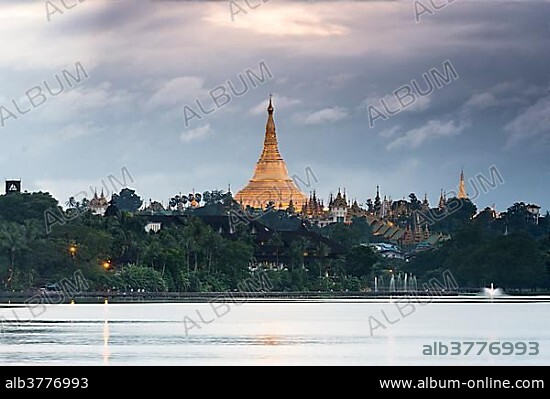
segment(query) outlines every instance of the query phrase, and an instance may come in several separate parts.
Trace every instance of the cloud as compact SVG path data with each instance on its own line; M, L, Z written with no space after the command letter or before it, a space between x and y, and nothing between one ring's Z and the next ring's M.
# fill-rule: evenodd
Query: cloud
M106 129L102 127L95 126L94 123L89 122L81 124L71 124L63 128L55 133L55 137L61 140L69 140L76 139L88 136L95 134L99 134L105 131Z
M325 86L327 86L332 89L338 89L343 88L353 77L354 79L354 75L350 73L343 73L341 74L340 74L329 76L324 79L323 79L321 83Z
M344 119L348 116L348 112L344 108L338 107L333 107L329 108L326 108L309 114L305 113L295 115L295 120L299 123L307 125L313 125L325 123L329 123L336 122L340 120Z
M288 97L284 96L280 96L273 94L273 104L276 110L284 109L294 105L300 104L302 101L301 99ZM263 100L251 108L249 112L254 115L258 115L265 114L268 104L268 100Z
M503 130L509 134L505 147L509 149L518 143L525 140L533 140L540 147L546 147L550 133L550 96L548 96L549 89L549 85L527 85L519 81L512 82L502 82L484 91L473 94L463 105L463 110L484 110L493 107L507 107L514 112L518 105L524 105L524 110L504 126Z
M187 143L189 142L203 139L209 136L213 133L212 129L210 128L210 124L206 124L206 125L193 129L183 132L180 137L181 141Z
M349 31L346 26L333 22L324 16L311 12L306 12L301 4L286 3L277 5L273 4L262 3L261 7L240 11L233 3L233 9L221 8L216 8L205 20L215 25L227 28L240 29L246 30L252 33L288 37L303 37L312 36L325 37L346 35Z
M178 104L190 103L194 104L194 100L202 98L207 95L208 91L203 87L204 79L202 78L191 76L184 76L172 79L163 84L151 97L147 102L148 106L153 107Z
M484 110L492 107L496 107L530 103L530 98L535 97L539 97L545 94L548 88L547 86L527 86L518 80L513 82L502 82L484 91L474 93L463 105L463 109L470 110Z
M409 130L405 132L386 146L389 151L400 147L416 148L425 142L439 138L455 136L461 132L466 126L466 124L457 125L452 120L445 122L438 120L431 120L421 127Z
M103 118L105 111L112 111L116 109L120 114L122 109L129 106L132 102L134 97L131 93L124 89L117 89L109 82L104 81L95 86L89 86L87 82L83 82L78 86L72 89L67 89L56 97L47 96L48 101L35 112L43 121L50 122L63 122L75 119L79 123L84 117L91 117L91 114L100 112ZM48 83L53 86L53 91L57 88L51 79ZM19 101L23 103L28 100L21 98Z
M381 181L396 198L415 190L436 194L447 177L444 159L456 169L456 149L446 144L459 142L467 133L447 138L431 133L428 138L418 138L420 149L438 147L436 151L423 151L417 173L402 173L395 163L416 155L406 132L434 119L444 126L451 119L457 128L462 105L475 95L467 111L480 113L477 135L461 140L463 163L471 169L488 160L516 172L519 177L508 189L495 191L497 202L512 201L517 192L529 193L530 201L545 201L549 188L536 183L537 176L525 172L524 168L544 169L548 163L541 151L530 151L530 144L550 136L545 132L531 138L513 135L513 123L504 131L505 125L549 93L540 93L540 87L548 82L548 42L540 30L547 25L549 9L517 2L509 7L495 7L493 2L465 2L416 26L410 2L320 2L270 1L231 20L228 2L134 1L130 8L127 1L89 0L46 23L44 1L1 0L0 33L6 38L0 63L1 104L9 106L12 98L21 98L27 89L80 60L91 77L80 86L54 98L1 131L11 150L2 152L0 166L5 175L21 176L27 185L39 179L55 181L60 176L94 180L127 163L146 198L169 198L176 186L185 191L200 184L204 190L246 183L263 136L257 127L264 125L268 93L275 91L297 101L284 112L277 113L285 104L275 97L276 115L281 126L281 144L290 169L301 162L322 165L332 179L315 170L321 181L318 192L346 184L351 196L371 197L374 183L366 187L365 181ZM397 118L382 123L378 133L364 134L367 112L353 113L364 98L375 95L374 104L379 107L379 99L449 57L462 77L452 86L408 108ZM258 60L265 59L274 78L231 103L184 130L181 109L185 78L204 79L204 83L188 81L190 88L208 90L228 80L238 83L237 76L249 67L257 71ZM307 111L302 119L317 111L340 105L351 115L337 124L308 125L318 136L316 151L304 153L311 146L310 137L283 133L301 130L291 116ZM166 178L143 180L144 174L156 175L187 166L193 164L193 173ZM510 101L531 84L538 94L527 94L509 108L492 104L508 97ZM356 144L334 149L334 142L320 138L334 136L334 126L345 139ZM509 140L524 140L507 154L497 149ZM101 172L96 168L67 169L66 164L95 164L101 159ZM388 157L384 147L395 141L400 157ZM205 152L223 164L209 167ZM97 90L102 81L113 82L113 87ZM344 166L337 155L343 151L347 160ZM94 123L105 130L96 131L87 123ZM209 123L214 133L199 128ZM486 54L491 54L492 64L483 61ZM219 135L218 124L229 134ZM225 23L213 23L212 18L224 19ZM371 174L365 175L365 158ZM259 104L258 109L249 114L250 107ZM144 167L139 160L149 159ZM487 196L484 202L496 200Z
M542 98L522 112L511 121L505 125L504 130L510 133L506 146L508 148L512 147L524 140L534 140L547 145L550 132L550 95Z
M416 97L413 103L403 108L395 95L391 94L392 95L386 95L382 97L371 96L362 101L358 109L368 109L368 106L372 105L385 114L388 113L382 103L382 99L390 111L415 112L420 112L429 108L432 101L430 96L421 97L421 96L415 94ZM410 102L410 98L403 98L403 101L406 106Z
M386 139L389 139L394 137L397 136L401 129L401 125L397 125L391 128L385 129L379 132L379 136Z
M463 107L469 108L478 109L484 109L495 106L499 104L499 102L493 93L489 92L484 92L482 93L477 93L471 96L469 100L467 100Z

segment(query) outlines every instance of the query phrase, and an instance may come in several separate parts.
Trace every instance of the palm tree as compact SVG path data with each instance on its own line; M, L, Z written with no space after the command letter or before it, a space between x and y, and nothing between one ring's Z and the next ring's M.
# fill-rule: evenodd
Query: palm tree
M276 251L276 261L277 269L279 266L279 257L280 249L284 247L284 242L282 238L278 232L275 232L268 242L268 245L274 246Z
M15 269L15 264L16 254L23 250L28 249L28 232L28 225L24 225L8 222L9 223L0 223L0 250L8 255L9 260L8 275L5 285L6 288L11 288L12 286Z

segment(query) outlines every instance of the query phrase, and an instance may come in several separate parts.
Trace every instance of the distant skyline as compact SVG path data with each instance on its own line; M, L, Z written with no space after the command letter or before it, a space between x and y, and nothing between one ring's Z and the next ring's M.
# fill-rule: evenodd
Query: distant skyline
M421 199L426 192L432 206L437 203L441 189L456 192L462 167L470 196L476 190L467 182L480 173L489 178L494 164L505 182L475 199L478 209L494 205L500 212L517 201L537 203L545 213L550 207L550 2L457 1L417 22L412 1L325 2L271 1L232 18L228 2L88 0L71 9L47 17L44 1L4 0L0 11L0 34L6 38L0 58L0 116L5 126L0 128L4 151L0 155L0 179L22 178L23 191L49 191L62 203L75 194L97 186L126 167L135 182L131 185L144 200L166 201L176 193L231 188L235 194L250 178L262 148L269 96L272 92L279 147L291 173L305 180L308 167L319 181L303 191L315 190L323 199L345 187L349 198L362 203L376 195L376 187L396 201L414 192ZM423 74L435 68L440 71L448 59L459 77L404 108L392 93L415 80L424 89ZM243 86L239 78L249 70L257 71L263 61L273 76L237 97L230 92L231 102L216 108L209 92L230 82L239 91ZM54 75L65 69L74 71L78 61L89 76L56 96L47 93L44 84L58 88ZM183 107L197 102L214 111L185 123ZM369 124L369 105L380 108L381 98L395 114ZM25 95L39 85L47 100L34 109ZM12 101L31 108L28 113L17 114ZM18 117L6 119L10 110Z

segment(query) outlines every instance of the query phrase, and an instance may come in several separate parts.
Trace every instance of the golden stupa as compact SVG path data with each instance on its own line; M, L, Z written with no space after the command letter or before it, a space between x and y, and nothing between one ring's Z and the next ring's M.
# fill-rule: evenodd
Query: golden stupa
M279 151L273 114L274 109L270 98L269 105L267 109L268 115L263 150L259 160L256 165L253 177L246 186L235 195L235 199L245 208L248 206L255 208L264 208L271 202L275 208L284 209L288 208L291 203L296 210L301 210L307 198L299 189L293 180L289 176L286 164Z

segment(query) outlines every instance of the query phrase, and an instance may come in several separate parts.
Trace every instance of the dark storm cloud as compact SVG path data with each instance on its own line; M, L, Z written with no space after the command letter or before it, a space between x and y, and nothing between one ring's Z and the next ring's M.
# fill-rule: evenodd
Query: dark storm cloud
M146 198L165 200L178 191L225 189L230 181L235 190L246 182L259 155L265 121L265 102L270 92L275 93L275 114L281 149L291 172L303 175L305 167L311 166L319 180L316 190L324 195L343 187L361 202L373 195L377 184L396 200L414 190L420 197L426 191L434 203L440 189L454 189L462 165L467 175L487 174L491 165L497 165L507 183L476 200L481 207L495 203L500 208L516 200L535 201L548 210L549 151L549 2L455 2L415 23L413 2L297 2L271 1L232 20L227 2L129 1L87 1L47 22L43 2L3 1L0 34L7 38L0 61L0 105L24 96L27 89L80 60L91 76L83 85L55 98L0 133L13 150L0 155L2 177L23 177L25 188L51 190L62 200L126 166L134 177L137 190ZM391 95L393 91L435 67L440 68L444 60L451 60L460 78L370 129L365 104ZM275 78L231 101L228 105L184 128L182 106L198 99L207 100L209 91L229 81L239 86L238 75L247 68L255 68L264 59Z

